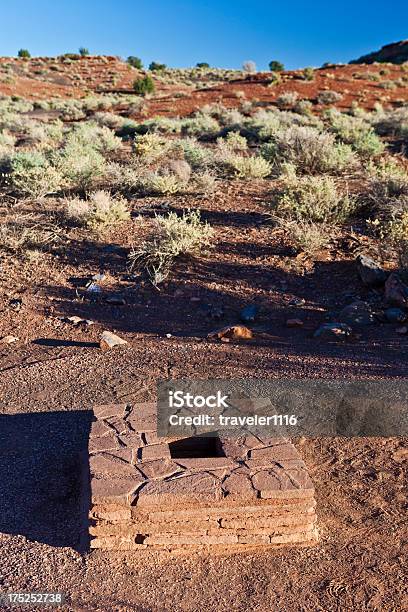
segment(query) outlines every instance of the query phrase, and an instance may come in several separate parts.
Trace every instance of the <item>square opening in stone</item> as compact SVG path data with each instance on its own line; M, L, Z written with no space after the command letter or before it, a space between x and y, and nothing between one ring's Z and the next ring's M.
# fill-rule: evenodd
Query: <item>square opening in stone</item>
M222 457L226 456L222 446L221 441L218 436L213 436L209 437L203 436L196 436L182 439L169 443L169 448L172 459L193 458L201 458Z

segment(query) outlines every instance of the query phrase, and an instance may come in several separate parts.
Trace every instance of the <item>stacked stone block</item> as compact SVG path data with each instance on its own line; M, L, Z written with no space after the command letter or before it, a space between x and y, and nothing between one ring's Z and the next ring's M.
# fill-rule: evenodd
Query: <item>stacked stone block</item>
M250 433L239 438L225 438L209 439L207 452L213 455L217 445L217 456L190 456L199 452L205 455L207 442L203 439L175 440L160 438L156 436L156 405L144 403L129 408L125 405L98 406L94 410L95 418L90 435L89 456L91 483L90 534L92 549L133 550L148 548L179 548L269 546L288 544L311 544L317 541L314 489L304 464L293 445L284 438L263 438Z

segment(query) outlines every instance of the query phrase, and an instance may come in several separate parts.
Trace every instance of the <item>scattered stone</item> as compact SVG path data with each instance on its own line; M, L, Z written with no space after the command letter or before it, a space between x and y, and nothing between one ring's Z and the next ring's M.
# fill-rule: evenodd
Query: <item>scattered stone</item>
M259 307L258 306L254 304L250 304L243 308L240 314L240 319L245 323L249 323L254 322L257 316L259 311Z
M120 293L116 293L118 294L112 294L106 297L105 299L106 303L110 304L111 305L126 305L126 301L124 295Z
M400 278L395 272L390 275L385 283L385 301L388 303L401 308L404 308L408 306L408 287L402 282Z
M373 287L382 285L386 280L387 276L385 271L381 267L381 266L372 259L365 255L361 255L356 259L358 273L364 285L368 287Z
M375 319L371 310L369 304L363 301L356 301L348 305L343 308L339 315L339 321L346 324L357 327L370 325L374 323Z
M101 287L96 283L94 282L92 282L87 286L86 291L90 293L101 293L102 291Z
M288 319L286 322L286 326L289 328L296 328L303 327L304 323L302 320L295 318L291 318L293 319Z
M11 344L18 341L19 339L19 338L12 335L7 335L0 339L0 343L3 344Z
M313 336L314 338L318 338L324 340L341 340L343 341L352 336L352 330L350 326L344 323L336 323L325 323L321 325L315 332Z
M405 322L407 318L407 314L401 309L396 307L392 307L387 309L386 309L384 313L386 320L390 323L401 323Z
M101 336L100 344L100 348L104 351L111 349L117 346L129 344L127 342L118 336L108 331L104 331Z
M21 310L23 304L23 300L20 298L14 298L9 301L9 307L17 312Z
M74 326L78 326L81 324L83 324L87 326L90 326L94 324L94 321L84 319L78 316L71 316L69 317L62 317L61 320L65 322L73 324Z
M225 342L230 342L228 341L233 340L252 339L253 335L252 331L246 327L242 325L237 325L233 326L228 326L216 331L208 333L208 338L217 338Z

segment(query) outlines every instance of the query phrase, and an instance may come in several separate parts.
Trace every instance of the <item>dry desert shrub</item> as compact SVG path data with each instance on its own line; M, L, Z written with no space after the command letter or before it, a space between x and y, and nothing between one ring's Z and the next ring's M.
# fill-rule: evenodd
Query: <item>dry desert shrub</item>
M65 207L66 215L69 219L86 226L94 230L99 231L123 221L129 219L130 215L126 200L119 195L113 196L108 191L100 190L91 194L87 200L83 200L79 198L73 198L65 200Z
M262 146L261 152L264 157L279 169L284 163L292 163L300 173L315 174L329 172L340 173L354 166L356 161L350 146L335 142L335 136L326 132L321 133L313 127L295 125L285 130L278 131L272 138L270 142Z
M276 217L303 222L321 223L331 225L343 222L352 214L356 207L354 199L350 196L339 191L333 178L328 176L309 176L311 177L289 178L283 182L282 187L277 193L273 203L273 212Z
M297 220L295 221L283 218L275 218L275 221L278 226L285 230L296 248L300 249L310 257L314 256L323 249L327 247L331 239L331 232L330 228L323 224L310 221Z
M132 268L137 267L145 270L153 283L157 285L168 277L175 260L182 255L189 256L197 255L210 246L214 232L208 223L201 221L200 210L184 212L181 217L172 212L167 216L156 216L150 226L144 241L132 249L129 257Z
M298 100L299 95L297 92L293 91L291 92L284 92L277 97L276 99L276 103L279 108L290 108L290 109L294 107Z
M14 153L8 160L8 171L6 174L6 182L10 184L13 191L21 195L36 198L58 192L64 184L64 178L62 173L50 163L49 159L44 154L34 151L23 151Z
M384 145L377 135L376 135L372 126L360 117L354 117L340 112L335 109L330 109L326 115L330 130L343 142L351 145L354 150L363 158L368 158L380 155L384 150Z
M319 93L317 100L319 104L324 105L329 105L334 104L342 100L343 96L341 93L334 91L330 90L326 90Z

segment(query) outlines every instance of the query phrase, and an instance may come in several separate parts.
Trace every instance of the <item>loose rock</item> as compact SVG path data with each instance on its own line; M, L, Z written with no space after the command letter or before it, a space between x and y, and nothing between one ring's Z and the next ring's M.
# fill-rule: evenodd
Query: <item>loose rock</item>
M408 307L408 287L402 282L400 278L396 273L392 273L388 278L385 284L385 301L390 304L403 308Z
M0 343L3 344L11 344L19 340L19 338L12 335L8 335L0 339Z
M313 337L324 340L337 340L343 341L352 336L352 331L351 327L344 323L336 323L325 323L320 326L315 332Z
M364 285L368 287L373 287L382 285L386 280L387 275L385 271L381 268L379 264L372 259L364 255L360 255L356 260L358 273Z
M101 336L100 344L100 348L104 351L114 348L114 347L127 344L127 342L118 336L108 331L104 331Z
M237 325L233 326L228 326L216 331L208 333L208 338L216 338L220 339L225 342L233 340L251 339L253 336L252 331L246 327L242 325Z
M399 308L393 307L385 310L384 314L386 319L389 323L401 323L405 322L407 318L407 314L401 309Z
M374 323L375 319L371 311L369 304L363 301L356 301L348 305L343 308L339 315L339 321L348 325L359 327L362 326L366 326Z

